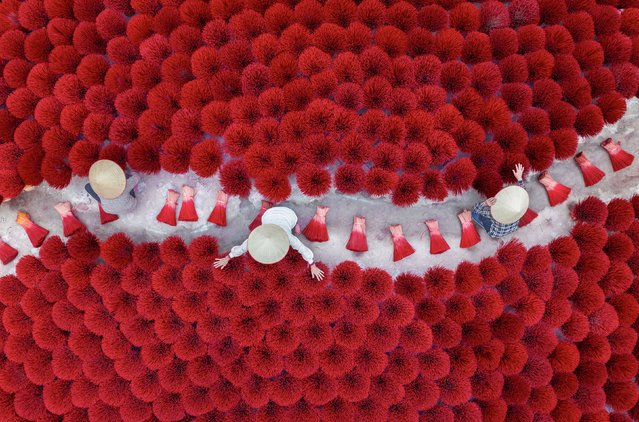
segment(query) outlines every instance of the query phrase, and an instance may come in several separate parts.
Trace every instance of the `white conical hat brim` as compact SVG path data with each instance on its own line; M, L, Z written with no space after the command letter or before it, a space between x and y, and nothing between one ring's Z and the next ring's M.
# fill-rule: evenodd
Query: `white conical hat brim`
M498 222L504 224L511 224L519 220L527 211L529 204L529 196L525 189L519 186L508 186L497 193L495 197L496 202L491 208L491 216Z
M124 192L126 185L126 177L124 172L118 164L110 160L99 160L92 165L89 171L89 181L92 188L101 198L112 199L119 197Z
M263 224L254 229L250 234L248 240L248 251L252 258L258 262L264 264L273 264L282 260L286 255L289 249L289 240L288 235L285 230L278 226L273 224Z

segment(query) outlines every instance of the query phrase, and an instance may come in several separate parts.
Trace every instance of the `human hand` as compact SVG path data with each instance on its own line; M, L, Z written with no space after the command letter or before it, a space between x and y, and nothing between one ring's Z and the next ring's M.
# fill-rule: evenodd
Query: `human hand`
M324 272L314 264L313 263L310 267L311 274L312 278L316 279L321 281L324 277Z
M496 202L496 198L494 197L490 197L492 198L489 198L483 203L489 207L492 207Z
M513 173L517 181L522 181L523 179L524 167L521 163L517 163L513 172Z
M227 255L226 257L221 258L217 258L214 263L214 267L220 269L224 269L228 264L231 258Z

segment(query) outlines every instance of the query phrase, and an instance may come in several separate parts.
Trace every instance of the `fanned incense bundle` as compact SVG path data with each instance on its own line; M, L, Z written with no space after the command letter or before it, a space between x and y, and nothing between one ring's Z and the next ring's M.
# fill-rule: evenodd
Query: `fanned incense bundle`
M567 199L571 192L571 188L564 185L556 181L550 176L548 172L544 171L539 175L538 180L544 187L547 193L550 205L553 206L563 203Z
M5 242L0 238L0 261L4 265L9 264L18 255L18 251L14 248Z
M330 208L325 206L317 206L316 213L308 224L303 231L304 236L310 241L319 242L324 242L329 240L329 237L326 225L326 216Z
M626 151L621 148L621 143L619 140L616 144L610 137L601 143L601 145L607 152L610 158L613 169L613 171L617 171L625 168L632 164L634 160L634 155Z
M156 218L159 221L168 225L175 226L177 225L176 212L176 206L178 199L180 195L177 191L170 189L167 193L165 204Z
M427 227L430 234L430 254L440 254L450 249L449 245L440 232L437 220L426 220L425 223Z
M391 233L393 244L393 261L395 262L413 254L415 250L409 243L406 239L403 233L402 226L400 225L393 225L389 227Z
M34 247L40 247L49 233L49 231L38 225L33 222L30 217L26 212L21 211L17 213L16 223L20 225L25 231L30 241Z
M472 216L471 211L465 210L457 215L462 225L462 233L460 241L460 248L468 248L473 246L477 244L481 239L479 234L472 220Z
M222 227L226 226L226 210L228 199L228 195L224 191L220 190L217 194L216 201L214 208L211 213L207 221Z
M103 209L101 204L98 204L99 208L100 220L102 225L115 221L119 219L119 216L115 214L108 213Z
M54 207L61 217L62 221L63 229L63 233L66 238L78 231L86 228L77 218L73 213L70 202L67 201L56 204Z
M585 185L587 187L591 186L599 182L605 175L605 173L589 161L585 154L583 152L579 152L574 158L580 169L581 170Z
M195 193L195 189L187 185L182 185L182 202L178 218L179 221L183 221L192 222L198 221L198 215L196 210L194 201Z
M363 252L368 251L367 239L366 234L366 221L365 217L361 216L355 216L354 219L352 230L350 237L346 246L347 249L356 252Z
M260 209L257 215L254 219L249 226L249 228L251 231L260 225L261 225L262 221L262 217L265 211L273 206L274 205L270 202L265 200L262 200L261 208Z
M533 210L529 208L528 208L526 212L521 218L519 221L518 225L519 227L523 227L531 223L538 215L538 213Z

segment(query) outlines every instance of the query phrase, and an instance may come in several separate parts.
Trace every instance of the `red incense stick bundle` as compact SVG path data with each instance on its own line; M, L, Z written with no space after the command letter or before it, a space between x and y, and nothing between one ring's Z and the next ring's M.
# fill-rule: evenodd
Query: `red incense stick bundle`
M367 239L366 234L366 221L365 217L361 216L355 216L354 219L352 230L350 237L346 246L347 249L356 252L363 252L368 251Z
M473 246L477 244L481 239L479 234L472 220L472 216L470 211L465 210L457 215L462 225L462 233L460 243L460 248L468 248Z
M553 206L563 203L567 199L571 192L571 188L564 185L556 181L550 176L548 172L544 171L539 175L538 180L544 187L547 193L550 205Z
M425 223L427 227L430 234L430 254L440 254L450 249L449 245L440 232L437 220L426 220Z
M249 226L249 228L251 231L260 225L261 225L262 221L262 217L265 211L273 206L274 205L270 202L265 200L262 200L261 208L260 209L257 215L254 219Z
M228 199L228 195L224 191L220 190L217 194L216 201L214 208L209 216L207 221L222 227L226 226L226 210Z
M409 243L406 239L403 233L402 226L400 225L393 225L389 227L391 233L393 244L393 261L395 262L413 254L415 250Z
M610 137L601 143L601 145L607 152L610 158L613 169L613 171L617 171L625 168L632 164L634 160L634 155L626 151L621 148L621 143L619 140L616 144Z
M591 186L597 183L604 177L605 173L593 164L589 160L583 152L579 152L574 158L580 169L581 170L584 181L586 187Z
M31 221L30 216L25 212L21 211L17 213L16 221L25 231L29 239L34 247L40 247L49 233L49 231Z
M86 228L77 218L74 214L69 201L56 204L54 207L61 217L62 221L63 229L63 233L66 238L78 231Z
M324 242L329 240L329 237L326 225L326 216L329 210L329 207L323 206L317 206L316 213L308 224L303 231L304 236L310 241L319 242Z
M195 189L187 185L182 185L182 203L179 214L178 219L180 221L184 221L193 222L198 221L198 215L196 210L194 201L195 193Z
M108 213L103 209L101 204L98 204L99 208L100 220L102 225L115 221L119 219L119 216L115 214Z
M521 218L519 221L518 225L519 227L523 227L527 225L533 221L538 215L538 213L533 210L529 208L528 208L526 212Z
M0 238L0 261L4 265L8 264L15 259L18 254L17 250L5 242Z
M156 218L159 221L168 225L175 226L177 225L176 216L176 206L179 196L180 196L178 192L172 189L170 189L167 193L165 204Z

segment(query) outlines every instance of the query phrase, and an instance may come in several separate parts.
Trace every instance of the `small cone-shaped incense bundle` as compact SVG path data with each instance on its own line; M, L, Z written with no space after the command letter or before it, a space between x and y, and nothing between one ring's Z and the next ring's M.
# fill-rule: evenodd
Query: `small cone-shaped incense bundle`
M54 207L61 217L62 221L63 229L64 237L68 237L78 231L86 228L77 218L73 213L70 202L67 201L56 204Z
M18 254L17 250L5 242L0 238L0 261L4 265L8 264L15 259Z
M607 152L610 158L613 169L615 172L625 168L632 164L634 160L634 155L626 151L621 148L621 143L619 140L616 144L610 137L601 143L601 145Z
M168 225L176 226L177 222L176 215L176 206L178 199L180 195L177 191L170 189L167 193L165 204L156 218L159 221Z
M526 212L521 218L519 221L518 225L519 227L523 227L531 223L538 215L538 213L533 210L529 208L528 208Z
M30 216L26 212L20 211L17 215L16 221L25 231L29 239L34 247L40 247L49 233L49 231L31 221Z
M304 236L310 241L319 242L324 242L329 240L329 237L326 225L326 216L329 210L329 207L323 206L317 206L316 213L309 223L303 231Z
M395 262L413 254L415 250L409 243L406 239L403 233L402 226L400 225L393 225L389 227L391 234L393 242L393 261Z
M119 219L119 216L115 214L108 213L103 209L101 204L99 204L99 208L100 220L102 225L115 221Z
M226 226L226 210L228 199L228 195L224 191L220 190L217 194L216 201L214 208L209 216L207 221L222 227Z
M265 211L273 206L274 205L270 202L265 200L262 200L261 208L260 209L257 215L254 219L249 226L249 228L251 231L262 224L262 217Z
M543 185L547 193L550 205L553 206L563 203L567 199L571 192L571 188L568 187L554 180L549 174L550 173L544 171L540 174L538 178L539 182Z
M367 239L366 234L366 221L365 217L361 216L355 216L354 219L352 230L350 237L346 246L347 249L356 252L363 252L368 251Z
M450 249L449 245L440 232L437 220L429 220L424 222L427 227L430 234L430 254L440 254Z
M591 186L599 182L605 175L605 173L593 164L589 160L583 152L579 152L574 158L580 169L581 170L584 181L586 187Z
M182 191L182 203L178 218L179 221L184 221L193 222L198 221L198 215L195 206L194 200L195 194L195 190L191 187L183 184Z
M462 233L460 241L460 248L468 248L473 246L477 244L481 239L479 234L472 220L472 216L470 211L465 210L457 215L462 225Z

